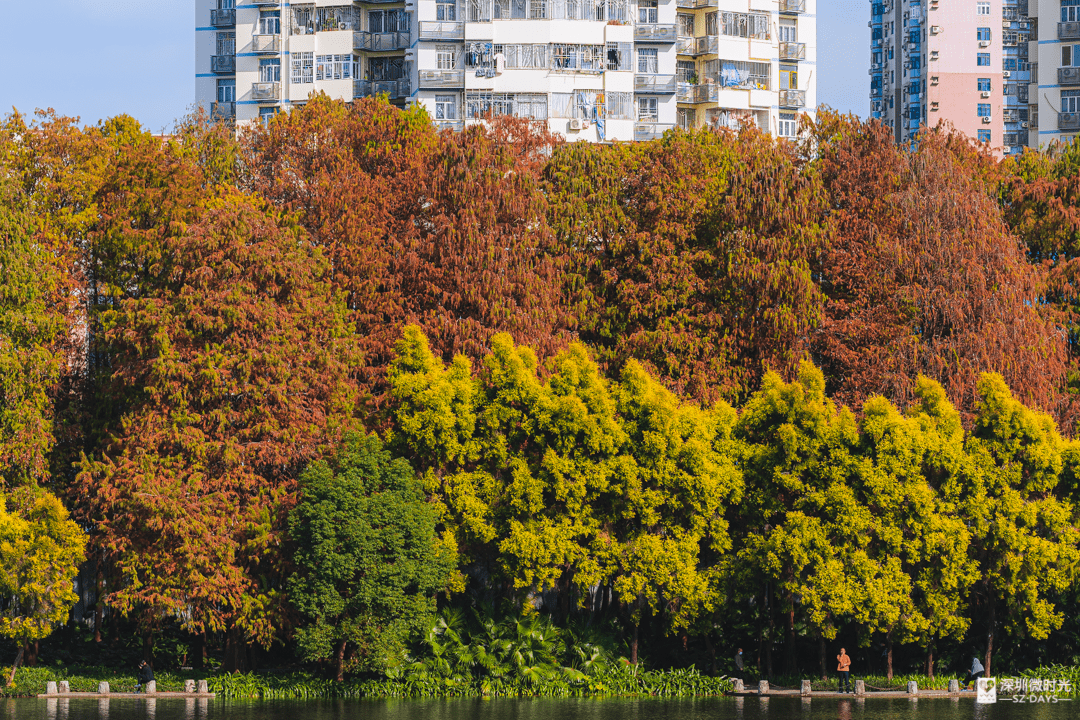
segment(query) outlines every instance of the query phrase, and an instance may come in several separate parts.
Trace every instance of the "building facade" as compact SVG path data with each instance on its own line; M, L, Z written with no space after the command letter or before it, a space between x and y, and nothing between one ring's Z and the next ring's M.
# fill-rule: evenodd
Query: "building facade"
M440 127L459 129L492 113L516 115L546 121L550 129L574 141L651 140L674 126L733 125L748 120L777 135L794 135L798 112L811 112L816 104L816 47L815 0L376 0L288 3L275 0L196 0L196 99L216 117L242 123L260 121L304 102L314 90L345 101L384 93L394 104L422 104Z
M969 136L987 142L1002 154L1017 154L1029 145L1033 110L1029 101L1033 65L1031 57L1035 27L1026 0L872 0L870 90L871 114L893 129L898 143L912 140L923 125L934 126L944 119Z
M1055 141L1070 142L1080 134L1080 0L1028 0L1027 19L1033 28L1028 49L1032 64L1027 95L1030 103L1030 120L1028 128L1028 144L1032 147L1045 146Z

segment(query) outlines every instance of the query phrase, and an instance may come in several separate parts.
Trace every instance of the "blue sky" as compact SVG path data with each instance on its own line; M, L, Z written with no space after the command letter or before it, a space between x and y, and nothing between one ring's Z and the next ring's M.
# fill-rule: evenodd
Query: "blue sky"
M0 82L0 113L7 115L13 106L23 113L50 107L62 114L80 116L85 124L119 113L131 114L152 131L169 130L175 119L187 113L194 100L194 4L189 0L39 0L35 2L4 1L5 26L9 28L6 41L0 45L0 68L6 69ZM868 109L869 0L818 0L818 101L843 111L865 115Z

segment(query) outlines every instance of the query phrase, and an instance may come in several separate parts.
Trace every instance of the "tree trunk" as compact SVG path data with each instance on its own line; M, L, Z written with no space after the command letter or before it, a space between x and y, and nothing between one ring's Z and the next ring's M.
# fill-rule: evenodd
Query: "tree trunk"
M347 641L343 639L341 639L337 647L335 653L335 678L336 682L343 682L344 678L344 664L345 652Z
M991 677L991 666L996 617L995 603L991 602L989 608L989 626L984 666L984 677Z
M225 651L222 665L222 669L228 673L233 673L240 672L246 669L245 665L246 661L246 644L244 641L243 634L239 628L234 627L228 631L226 638Z
M718 673L716 649L710 638L710 633L705 633L702 637L706 646L707 651L710 653L711 659L711 674L715 677Z
M103 572L99 563L96 574L95 593L95 610L94 633L94 641L98 643L102 642L102 637L103 609L104 605L102 593L104 583Z
M153 629L148 629L143 631L143 646L142 659L153 668Z
M828 676L827 669L827 660L826 641L822 632L819 632L819 657L821 676L822 680L827 680Z
M17 669L22 661L24 653L24 648L20 647L12 667L10 675L6 684L9 686L13 683Z
M926 674L930 680L934 680L934 654L936 639L936 637L932 637L928 643L926 665Z
M887 652L886 657L887 657L886 664L886 677L889 682L891 682L893 678L893 640L890 632L886 637Z
M26 667L36 667L37 663L37 658L39 650L39 640L35 640L24 644L23 663Z
M769 623L765 646L766 654L766 678L772 682L773 677L772 646L775 635L775 617L773 612L771 590L766 597L768 617Z
M786 619L787 623L785 645L785 674L792 677L798 674L797 663L796 640L794 626L794 598L793 594L789 593L788 602L788 610L786 614Z
M635 622L634 627L631 648L631 663L636 665L638 661L639 626L639 622Z

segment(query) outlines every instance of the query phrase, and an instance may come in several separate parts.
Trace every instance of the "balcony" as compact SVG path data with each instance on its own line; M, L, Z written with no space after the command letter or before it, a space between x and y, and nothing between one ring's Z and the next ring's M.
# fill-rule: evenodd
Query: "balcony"
M666 131L674 128L673 124L639 122L634 124L634 141L647 141L661 138Z
M280 0L251 0L253 5L264 6L276 6L280 5Z
M1080 113L1058 113L1058 131L1080 131Z
M211 104L211 110L210 114L211 120L233 122L235 121L235 102L215 102Z
M679 36L677 42L676 53L682 55L694 55L695 42L696 38L695 37Z
M445 130L456 131L461 132L464 128L464 120L435 120L436 129L440 131Z
M677 39L677 33L675 24L650 24L640 25L635 25L634 38L636 42L643 43L675 43Z
M464 88L464 70L421 70L419 73L419 89L425 89L460 88Z
M407 49L410 45L410 34L406 32L381 32L359 31L354 33L354 48L373 52L396 51Z
M1059 40L1080 40L1080 22L1059 22L1057 25L1057 36Z
M677 0L677 7L687 9L716 8L718 7L718 0Z
M691 102L696 104L709 103L715 103L719 102L719 93L722 87L714 83L705 83L697 85L694 89L694 97Z
M211 9L211 26L220 28L235 27L235 9Z
M784 13L806 13L806 0L780 0L779 5L779 12Z
M235 55L215 55L211 57L211 72L218 74L235 74Z
M695 45L693 55L717 54L719 39L717 35L699 37L695 38Z
M677 89L676 98L678 103L693 103L696 86L679 82Z
M788 89L790 90L780 90L779 95L779 103L781 107L793 108L800 108L806 106L806 91Z
M1080 85L1080 67L1060 67L1058 70L1058 84L1066 86L1076 86Z
M392 100L398 100L406 98L410 95L410 84L407 78L392 80L364 81L360 80L354 81L354 87L353 94L355 98L383 95L387 95Z
M275 101L280 100L281 82L258 82L251 85L251 99L258 101Z
M792 61L805 60L806 56L806 47L805 43L791 42L781 42L779 45L779 55L781 60Z
M459 40L464 40L464 22L420 21L418 39L422 41Z
M645 94L674 94L677 89L676 75L640 75L635 75L635 92Z
M281 39L280 35L253 35L252 40L252 51L259 54L278 54L281 50Z

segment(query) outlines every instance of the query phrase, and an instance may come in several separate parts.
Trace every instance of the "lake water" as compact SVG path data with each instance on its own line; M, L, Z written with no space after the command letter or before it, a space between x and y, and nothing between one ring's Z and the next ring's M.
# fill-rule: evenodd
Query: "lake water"
M992 705L976 705L972 699L843 699L757 698L751 697L686 700L644 699L468 699L388 701L244 701L180 699L158 700L117 699L109 700L63 700L21 699L0 700L0 720L1062 720L1080 717L1080 701L1033 705L1002 702Z

